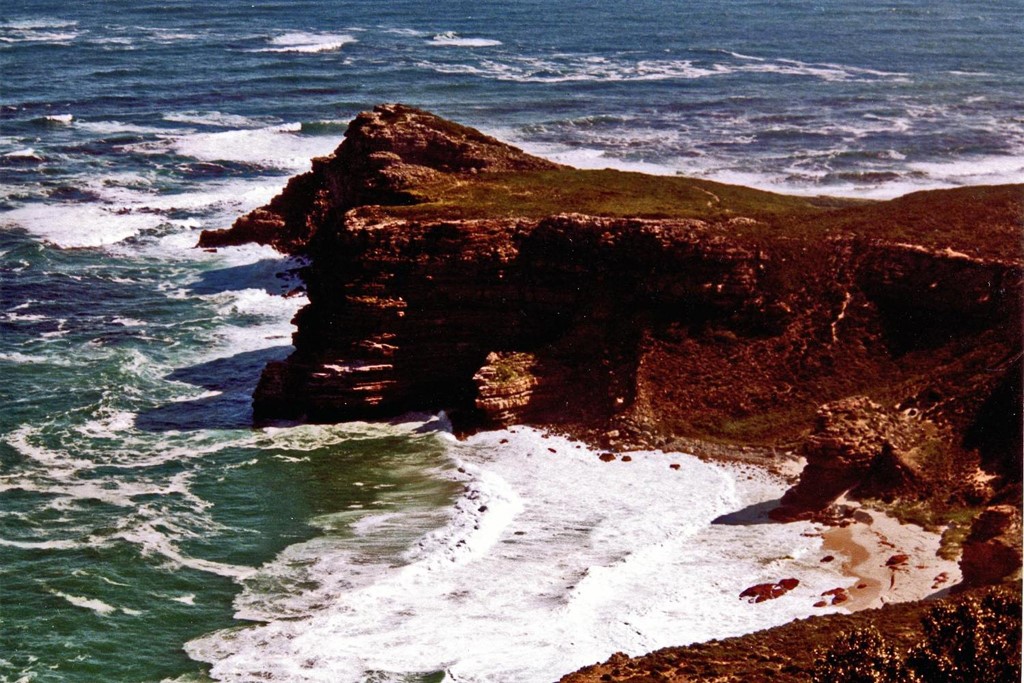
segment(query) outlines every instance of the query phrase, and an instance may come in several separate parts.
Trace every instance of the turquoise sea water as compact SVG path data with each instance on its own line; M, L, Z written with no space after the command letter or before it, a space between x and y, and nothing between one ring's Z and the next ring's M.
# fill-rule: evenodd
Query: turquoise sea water
M0 13L0 620L0 680L55 681L201 680L210 662L230 658L235 616L268 619L322 612L329 591L362 586L353 567L398 567L410 563L419 538L444 526L466 493L456 464L492 457L457 449L439 432L444 418L420 415L389 424L250 430L249 395L264 363L290 352L290 318L305 299L279 296L295 288L294 263L266 249L242 248L212 254L193 249L200 229L223 226L268 199L313 156L333 150L352 115L381 101L402 101L436 111L568 163L698 175L794 192L890 197L912 189L1024 180L1023 7L1020 2L601 2L218 2L65 2L8 0ZM419 680L446 666L392 641L402 661L386 666L307 667L325 680ZM619 649L620 633L593 641L594 653ZM487 680L488 663L474 673L450 680ZM490 587L459 603L479 601L485 614ZM603 528L588 511L579 528ZM538 576L561 565L555 556Z

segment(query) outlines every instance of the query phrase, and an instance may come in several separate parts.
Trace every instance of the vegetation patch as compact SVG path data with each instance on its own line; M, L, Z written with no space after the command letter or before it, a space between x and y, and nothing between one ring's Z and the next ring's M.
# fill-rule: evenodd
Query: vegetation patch
M829 234L853 234L864 238L913 243L933 248L951 248L975 256L1010 258L1021 255L1020 225L1024 222L1024 185L1007 185L914 193L885 202L823 196L813 197L792 196L683 176L655 176L609 169L587 170L566 168L557 170L486 173L471 175L448 174L409 190L418 203L386 208L395 217L426 220L472 218L537 218L563 213L578 213L608 217L700 219L714 223L730 234L756 238L818 240ZM729 223L730 219L739 217L753 220Z
M872 682L929 683L1001 683L1021 680L1021 595L1007 592L989 593L981 599L973 597L957 604L940 604L931 609L922 620L923 637L908 650L903 650L872 627L855 630L839 637L833 645L821 653L812 674L813 683L868 683Z
M496 354L494 359L489 364L493 372L492 379L494 383L502 385L515 383L531 377L531 371L536 361L533 354L522 352L511 352L513 353Z

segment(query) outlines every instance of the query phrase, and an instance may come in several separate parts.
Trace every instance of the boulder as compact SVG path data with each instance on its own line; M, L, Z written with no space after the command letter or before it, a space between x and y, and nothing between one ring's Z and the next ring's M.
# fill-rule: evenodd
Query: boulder
M746 598L749 603L758 603L773 599L780 597L794 588L799 585L799 580L792 578L783 579L776 583L767 583L757 584L748 588L741 592L740 598Z
M960 564L964 586L977 586L993 584L1020 577L1022 561L1022 531L1021 510L1014 505L996 505L988 508L977 517L964 544Z

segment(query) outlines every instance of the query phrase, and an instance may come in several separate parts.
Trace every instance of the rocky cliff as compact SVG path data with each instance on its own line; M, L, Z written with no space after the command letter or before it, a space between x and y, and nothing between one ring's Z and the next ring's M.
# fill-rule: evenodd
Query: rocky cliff
M311 303L296 316L293 356L266 367L254 398L256 420L330 421L390 416L409 410L448 410L459 429L523 422L559 429L613 448L638 445L672 448L740 444L801 453L809 464L775 515L783 521L822 513L840 494L972 511L995 505L967 545L964 575L985 582L1012 576L1019 563L1019 512L1021 477L1021 331L1023 186L982 187L917 193L886 202L791 197L689 178L570 169L533 157L473 130L403 105L385 105L355 118L338 150L295 179L270 204L241 218L229 230L204 232L200 244L209 247L256 241L311 257L305 276ZM992 556L1000 560L999 577L983 570Z
M682 437L798 448L820 405L862 395L877 415L920 426L902 446L878 432L864 467L883 451L907 478L953 450L966 471L979 463L1003 479L1019 478L1020 429L1021 185L926 192L878 203L791 197L693 179L570 169L538 159L469 128L403 105L385 105L355 118L338 150L292 181L270 204L239 219L230 230L202 233L202 247L257 241L313 257L306 276L311 304L298 315L293 357L267 367L254 399L257 419L335 420L389 415L408 410L450 410L461 427L522 421L561 427L599 441L669 445ZM814 439L802 448L814 460L815 443ZM835 490L856 482L835 480Z

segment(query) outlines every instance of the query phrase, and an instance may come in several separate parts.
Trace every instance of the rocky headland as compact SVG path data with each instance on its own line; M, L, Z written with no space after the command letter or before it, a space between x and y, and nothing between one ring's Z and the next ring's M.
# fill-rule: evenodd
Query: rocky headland
M799 480L771 514L779 522L810 518L839 525L850 522L852 500L936 528L946 528L953 553L962 544L964 581L973 586L1011 581L1020 574L1022 308L1024 185L919 192L885 202L788 196L696 179L564 167L527 154L469 128L404 105L383 105L356 117L334 155L313 160L312 171L292 179L282 193L226 230L204 232L199 245L209 248L255 241L310 258L304 273L310 304L295 317L294 355L266 367L253 400L256 420L334 421L387 417L411 410L447 410L460 431L522 422L564 432L611 450L640 446L754 460L770 467L800 455L808 462ZM583 680L614 680L621 663ZM695 671L676 666L668 680L690 680ZM781 671L785 664L768 658L765 671ZM649 670L637 680L663 680Z

